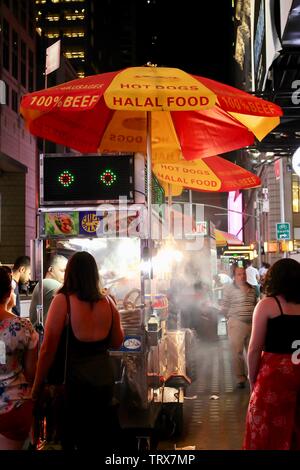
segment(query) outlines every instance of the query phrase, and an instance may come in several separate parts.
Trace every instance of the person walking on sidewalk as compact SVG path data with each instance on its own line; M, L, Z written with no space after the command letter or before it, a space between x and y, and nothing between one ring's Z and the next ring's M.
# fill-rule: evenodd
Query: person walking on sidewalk
M251 333L252 321L252 317L256 302L256 292L254 287L247 283L245 268L234 264L232 268L233 279L233 283L224 288L223 298L221 303L221 307L224 315L228 320L228 336L231 347L233 364L235 374L238 388L244 388L247 380L246 363L243 352L247 351Z
M267 272L264 291L266 295L256 306L253 317L253 326L248 353L248 363L250 387L252 391L246 419L246 429L243 449L252 450L300 450L300 335L300 265L295 259L280 259Z
M259 271L252 265L252 260L248 260L246 266L246 277L247 283L254 287L256 291L257 298L261 297L260 296L260 287L259 283L260 279Z

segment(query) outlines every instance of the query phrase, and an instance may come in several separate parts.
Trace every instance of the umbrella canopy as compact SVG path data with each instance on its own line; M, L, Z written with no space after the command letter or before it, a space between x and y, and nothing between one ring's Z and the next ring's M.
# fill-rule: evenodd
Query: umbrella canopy
M243 243L239 238L232 234L227 232L222 231L218 229L215 229L216 245L218 246L237 245L243 245Z
M260 140L279 124L279 117L283 113L278 106L234 88L209 79L189 74L177 68L147 67L132 67L124 70L106 73L75 80L47 89L28 94L22 98L21 111L30 132L35 135L72 148L84 153L105 152L147 152L147 140L149 133L146 116L151 111L151 146L153 162L168 162L177 161L182 154L187 161L211 156L253 144L255 137Z
M166 195L176 196L181 194L183 188L199 191L221 192L232 191L238 189L247 189L260 186L261 182L259 177L243 168L225 159L218 156L214 156L201 160L197 160L189 162L183 161L176 163L155 163L153 167L153 171L164 187Z

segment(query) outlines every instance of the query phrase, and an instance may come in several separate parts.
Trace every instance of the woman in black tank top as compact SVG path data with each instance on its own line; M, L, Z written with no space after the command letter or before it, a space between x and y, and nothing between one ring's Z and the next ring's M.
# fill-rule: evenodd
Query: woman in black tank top
M266 297L259 302L255 309L253 317L253 325L248 354L249 381L252 391L246 421L246 430L243 448L249 450L300 450L300 264L292 259L281 259L274 264L267 273L264 290Z
M117 418L112 405L114 378L113 370L108 350L110 348L119 348L123 342L124 336L120 321L120 315L111 299L101 293L98 269L94 259L88 252L78 252L73 255L68 262L66 269L64 283L52 302L48 313L44 338L39 358L36 377L33 388L32 394L34 398L38 397L43 383L52 365L61 340L66 337L64 350L67 360L63 361L67 397L64 413L63 447L68 450L84 450L97 449L100 445L107 450L112 447L116 440L119 427Z

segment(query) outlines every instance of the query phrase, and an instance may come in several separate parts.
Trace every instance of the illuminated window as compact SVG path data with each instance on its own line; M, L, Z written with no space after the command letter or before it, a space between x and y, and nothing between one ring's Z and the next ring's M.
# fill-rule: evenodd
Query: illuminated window
M84 20L85 16L84 14L80 13L76 13L69 15L70 14L65 15L65 19L68 21L71 21Z
M46 19L51 22L55 22L59 21L60 18L59 15L48 15L47 14Z
M35 3L38 4L45 4L46 2L46 0L36 0Z
M295 213L299 213L300 211L300 200L299 202L300 194L300 180L298 175L294 174L293 173L292 180L292 202L293 212Z
M73 37L75 38L80 37L84 37L85 35L86 34L82 31L73 31L71 32L64 32L63 35L65 37Z
M67 59L71 59L84 58L85 56L85 52L83 51L68 51L64 53L65 57L69 58Z
M84 78L85 77L85 73L82 71L81 71L77 73L78 78Z
M47 32L46 34L45 32L45 37L50 38L57 38L59 37L59 33L57 32L54 33L53 31L53 33L49 32Z

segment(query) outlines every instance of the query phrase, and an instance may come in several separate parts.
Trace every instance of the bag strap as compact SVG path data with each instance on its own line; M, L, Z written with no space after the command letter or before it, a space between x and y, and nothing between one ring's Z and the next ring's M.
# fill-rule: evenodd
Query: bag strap
M110 338L111 338L112 330L113 330L114 318L112 306L112 301L110 297L108 295L106 298L110 307L112 318L110 329L107 337Z
M279 308L281 315L284 315L279 299L275 296L272 297L275 299L275 300Z
M71 310L70 299L68 294L66 294L67 308L66 327L66 339L65 354L64 373L63 383L65 386L66 382L67 374L67 370L69 343L69 335L71 316Z

